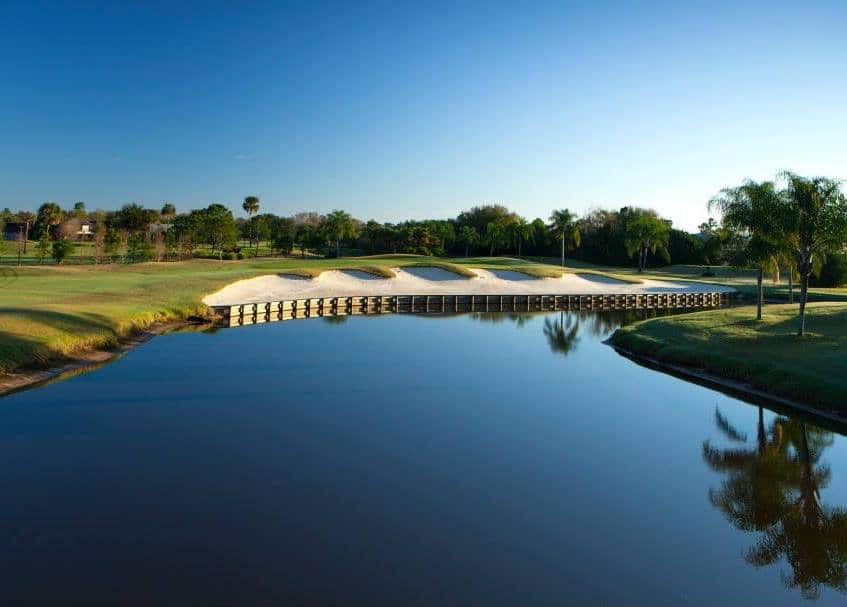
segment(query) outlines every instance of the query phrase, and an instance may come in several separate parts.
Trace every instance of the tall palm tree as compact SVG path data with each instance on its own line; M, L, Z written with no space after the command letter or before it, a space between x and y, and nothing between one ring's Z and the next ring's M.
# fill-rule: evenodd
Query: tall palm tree
M480 237L476 229L469 225L465 225L461 227L458 236L458 242L465 246L465 257L469 256L470 247L477 245L480 241Z
M340 244L341 240L354 236L355 232L355 227L351 215L342 210L335 210L327 215L322 226L329 238L335 242L336 248L336 256L340 258Z
M581 236L579 228L576 222L576 216L567 209L554 210L550 217L550 224L549 228L561 241L561 266L564 267L565 249L572 250L578 248L581 243Z
M638 210L627 217L624 223L624 243L627 253L631 257L638 253L638 271L642 272L646 268L648 253L653 254L659 253L666 261L670 259L668 248L670 233L670 226L668 222L658 217L651 211Z
M761 182L748 180L740 186L724 189L709 202L709 209L719 209L722 213L724 226L740 234L744 245L742 249L744 262L754 265L757 270L757 320L762 320L763 296L763 277L765 268L779 252L779 244L783 239L781 226L779 220L784 214L784 205L774 183L769 181Z
M487 224L485 233L482 238L482 241L489 246L489 256L493 257L496 248L503 245L508 242L508 234L505 227L501 224L496 222L491 222Z
M517 256L522 257L522 246L524 242L533 243L535 239L535 226L522 217L519 217L508 226L513 240L517 246Z
M256 196L246 196L241 208L247 213L251 221L251 232L250 230L251 240L256 240L256 255L258 255L259 244L259 240L256 236L256 230L254 225L252 225L252 218L260 211L260 199Z
M783 240L790 248L796 260L801 282L799 336L805 335L805 316L809 278L815 266L828 253L842 250L847 242L847 199L841 190L839 181L822 177L804 178L790 172L785 172L780 175L788 183L781 198L780 212L776 217L783 235Z

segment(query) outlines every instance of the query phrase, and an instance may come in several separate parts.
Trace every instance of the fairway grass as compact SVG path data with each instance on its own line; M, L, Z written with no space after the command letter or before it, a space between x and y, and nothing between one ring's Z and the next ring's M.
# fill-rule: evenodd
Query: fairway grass
M766 305L762 321L755 321L755 307L749 306L706 311L648 320L619 329L612 338L614 345L634 354L705 371L722 377L747 383L762 391L847 415L847 304L835 302L809 304L807 308L807 335L801 338L796 335L798 324L798 305Z
M235 281L267 274L288 273L310 279L329 269L356 269L382 277L393 277L392 268L407 266L439 267L466 277L475 275L467 266L496 269L542 268L547 264L507 258L459 258L439 261L429 257L402 254L329 259L274 258L237 261L197 260L174 262L134 264L0 267L0 373L8 373L29 367L42 368L92 350L113 348L120 340L159 322L179 320L208 312L201 298Z

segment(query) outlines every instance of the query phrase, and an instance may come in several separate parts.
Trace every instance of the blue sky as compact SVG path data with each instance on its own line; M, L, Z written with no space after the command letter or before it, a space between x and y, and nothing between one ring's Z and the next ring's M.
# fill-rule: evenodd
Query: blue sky
M766 179L785 167L803 173L847 177L847 2L600 2L589 3L331 3L4 2L0 31L0 206L33 209L47 199L67 205L82 199L92 208L115 208L133 200L153 207L172 200L181 210L219 201L239 209L244 195L259 194L265 210L280 213L343 208L364 219L392 220L452 216L473 204L500 202L531 218L564 206L576 211L633 204L654 207L683 228L694 229L706 216L706 202L718 189L746 178Z

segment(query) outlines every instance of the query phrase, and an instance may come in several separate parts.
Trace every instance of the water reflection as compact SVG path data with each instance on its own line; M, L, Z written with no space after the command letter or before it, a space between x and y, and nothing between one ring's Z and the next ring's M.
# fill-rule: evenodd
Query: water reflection
M545 318L543 331L552 352L567 356L578 344L578 334L580 326L579 319L574 315L568 314L566 317L563 311L557 320L550 317Z
M805 598L816 599L824 586L843 592L847 591L847 510L822 503L820 492L830 483L831 470L822 460L823 451L833 444L833 434L798 419L779 416L767 428L762 410L759 406L755 443L749 445L746 434L736 428L716 409L716 426L733 446L723 448L715 447L708 440L703 443L703 458L711 469L727 475L720 488L710 490L709 499L737 529L759 534L757 541L747 551L744 557L747 562L757 567L786 563L789 569L780 573L787 588L799 589Z
M537 315L532 313L516 313L494 312L477 312L471 313L471 317L481 322L498 323L509 321L519 328L528 324L533 317Z
M552 352L565 356L574 352L579 342L579 333L587 332L594 337L605 338L618 328L641 320L680 312L669 310L657 310L632 309L627 310L593 311L589 310L573 311L560 311L557 317L547 312L506 313L502 312L478 312L470 313L471 318L486 323L496 323L512 322L517 328L523 328L534 318L540 315L544 316L542 331Z

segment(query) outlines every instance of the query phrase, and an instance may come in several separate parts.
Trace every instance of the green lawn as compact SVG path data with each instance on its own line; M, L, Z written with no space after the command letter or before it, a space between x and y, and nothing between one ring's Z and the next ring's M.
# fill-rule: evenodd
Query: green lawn
M582 268L599 270L606 274L620 277L667 280L705 282L730 286L736 289L747 297L756 298L756 271L751 269L741 269L725 266L671 265L658 268L648 268L644 273L638 273L637 268L602 266L576 260L566 259L566 264L573 269ZM809 287L809 301L847 301L847 288L831 288ZM789 290L786 275L777 283L768 276L763 283L765 298L773 300L788 301ZM548 258L539 258L539 261L555 264L561 263L558 259ZM795 280L794 289L795 302L799 297L799 283ZM704 278L703 273L708 270L716 276Z
M842 412L847 412L847 304L835 302L809 304L807 311L807 335L801 338L796 335L798 324L798 305L766 305L762 322L755 321L755 308L751 306L714 310L648 320L618 330L613 339L615 344L633 352L648 355L663 361L699 368L726 378L742 380L771 393Z
M0 373L9 372L21 367L42 366L87 350L115 345L120 338L158 321L183 318L206 312L201 300L204 296L236 280L264 274L300 270L303 274L313 275L325 269L344 268L362 268L372 273L388 275L388 268L407 265L437 265L463 273L468 266L496 269L514 269L540 275L557 275L563 270L542 263L506 258L473 258L435 259L412 255L384 255L356 258L324 259L277 258L236 261L197 260L164 263L89 265L0 267Z
M94 265L94 243L90 240L74 241L75 251L64 261L64 265ZM242 250L242 254L247 258L266 258L275 256L276 252L271 249L270 244L266 241L262 241L257 250L254 244L250 244L246 241L239 241L238 245ZM26 253L21 253L20 260L21 265L56 265L48 251L47 257L40 262L37 257L37 241L27 241ZM17 243L7 240L5 248L0 248L0 266L17 266L19 261ZM217 252L213 253L206 247L198 247L194 252L196 257L218 256ZM124 255L125 249L121 248L114 256L117 262ZM307 252L305 257L312 258L317 257L314 252ZM341 249L348 254L354 254L358 250ZM301 255L300 249L295 248L293 252L297 256Z

